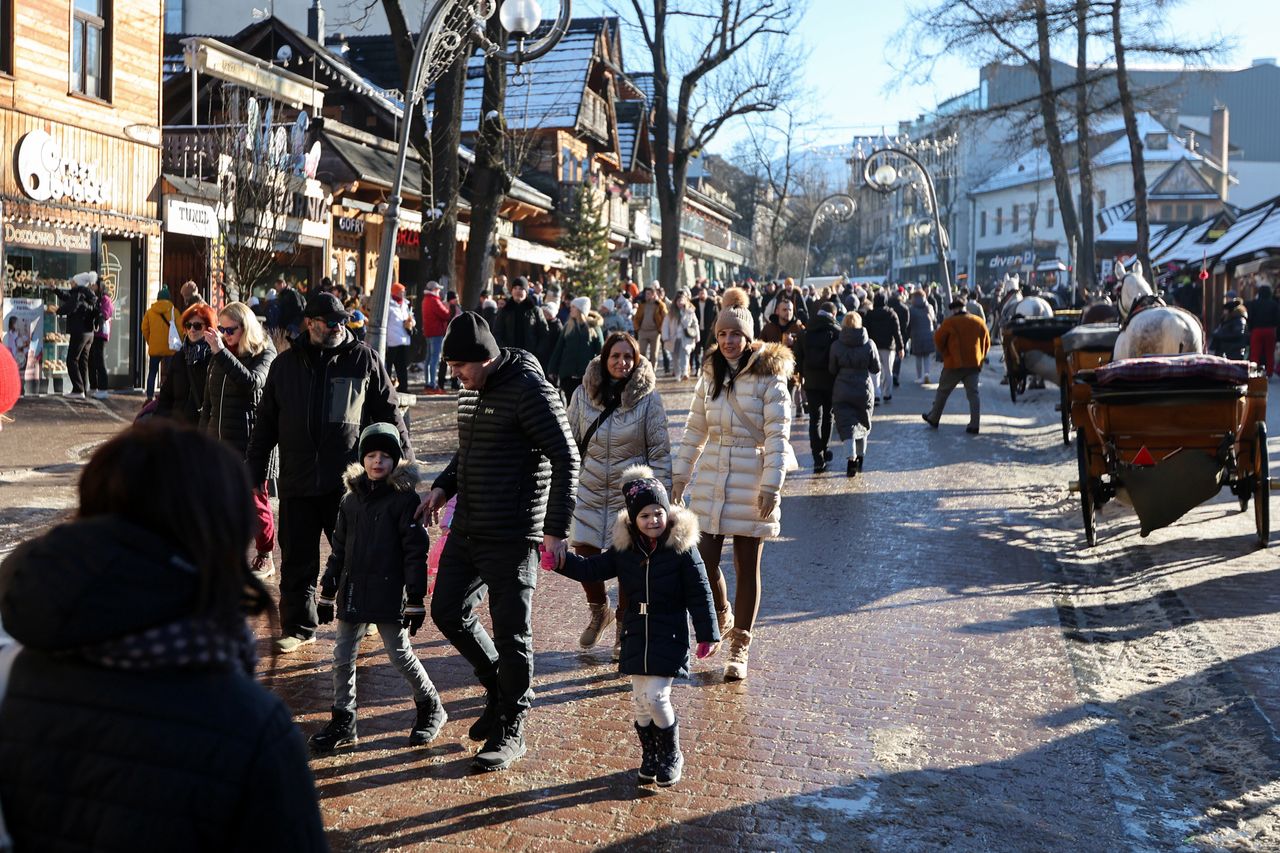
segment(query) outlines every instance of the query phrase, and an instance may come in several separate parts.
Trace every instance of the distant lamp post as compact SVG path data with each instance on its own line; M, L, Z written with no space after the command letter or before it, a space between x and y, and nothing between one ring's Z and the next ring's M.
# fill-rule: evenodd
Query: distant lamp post
M525 42L541 24L541 9L536 0L504 0L500 12L493 0L433 0L418 37L404 98L403 114L394 175L383 221L383 236L376 274L366 343L384 356L393 264L397 242L404 177L414 113L427 87L436 81L460 54L469 54L477 45L486 54L520 65L541 58L560 42L569 25L572 0L559 0L559 14L548 32L526 49ZM517 50L513 52L502 49L485 36L486 23L496 10L506 31L517 40ZM423 210L423 220L431 218L434 211Z
M803 270L800 283L803 288L807 277L813 236L819 223L824 221L847 222L852 218L856 211L856 201L849 195L842 193L836 193L823 198L815 208L810 223L804 258Z
M952 284L946 254L949 248L949 240L941 221L940 211L933 179L929 171L917 157L900 147L885 147L874 150L865 160L862 172L864 183L871 189L882 194L890 194L911 183L903 173L891 160L895 157L900 157L916 167L922 176L925 192L925 201L931 215L931 223L918 223L912 227L918 237L926 237L932 232L941 272L944 300L949 303L952 297Z

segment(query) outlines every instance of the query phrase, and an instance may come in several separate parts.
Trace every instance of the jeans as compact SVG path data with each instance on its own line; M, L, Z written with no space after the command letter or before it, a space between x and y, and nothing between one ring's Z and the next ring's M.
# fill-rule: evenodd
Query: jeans
M356 710L356 661L359 643L365 634L366 624L339 620L333 662L333 681L334 697L333 706L336 710L351 711ZM411 688L417 704L436 695L436 690L419 659L413 650L408 631L398 622L377 623L378 632L390 660Z
M531 685L534 667L531 625L532 600L538 573L538 556L534 546L523 540L480 541L453 531L448 538L440 558L435 588L431 600L431 618L441 632L472 666L479 681L496 697L499 713L509 718L530 708L532 697ZM492 640L479 623L475 610L488 591L490 597L489 610L494 633Z
M317 615L314 597L320 569L319 536L323 533L331 542L339 505L343 492L339 490L324 495L281 497L279 504L280 515L278 532L282 555L280 570L280 619L283 637L294 636L305 638L314 637L317 625Z
M1259 327L1250 331L1250 360L1265 369L1268 377L1272 376L1274 372L1274 361L1277 335L1275 327Z
M89 387L95 391L108 391L108 376L105 364L105 347L108 341L95 335L90 351L89 366Z
M963 383L968 401L970 413L969 427L978 428L980 415L979 384L980 367L958 368L944 368L941 373L933 407L928 416L930 422L936 425L939 421L948 398L957 385Z
M148 368L146 384L146 399L149 400L153 399L155 395L155 389L164 357L151 355L148 360Z
M73 392L84 392L88 386L90 353L94 337L92 331L78 335L72 335L67 358L67 368Z
M685 379L689 374L689 354L690 340L679 334L672 343L672 361L677 379Z
M424 373L426 377L426 385L430 388L440 388L437 383L444 336L427 337L427 356L424 365Z
M398 383L398 392L403 393L408 393L408 362L410 346L405 346L386 347L386 358L389 368L393 369L395 377Z
M913 356L914 358L916 377L918 381L928 376L929 365L929 361L933 356L930 354L923 355L917 354Z
M821 456L828 447L832 430L832 399L833 391L829 389L806 388L805 392L809 408L809 437L812 454L816 457Z

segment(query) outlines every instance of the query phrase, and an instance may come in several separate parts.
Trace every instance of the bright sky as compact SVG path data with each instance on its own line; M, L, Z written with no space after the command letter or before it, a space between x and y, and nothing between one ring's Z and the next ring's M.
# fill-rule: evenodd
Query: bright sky
M889 43L907 19L904 0L809 0L808 10L794 36L797 43L794 55L804 66L805 87L815 102L817 119L811 128L811 143L822 144L845 142L856 133L896 127L898 120L911 119L949 97L977 87L977 65L956 57L940 65L929 84L898 86L900 57L889 54ZM1280 29L1277 25L1276 0L1186 0L1168 16L1170 33L1199 35L1219 33L1233 40L1236 46L1221 64L1228 66L1247 66L1254 58L1280 55ZM575 0L574 15L608 14L611 7L625 14L631 9L628 0ZM740 135L726 130L710 148L725 153ZM627 46L627 67L638 68L645 61L632 44Z

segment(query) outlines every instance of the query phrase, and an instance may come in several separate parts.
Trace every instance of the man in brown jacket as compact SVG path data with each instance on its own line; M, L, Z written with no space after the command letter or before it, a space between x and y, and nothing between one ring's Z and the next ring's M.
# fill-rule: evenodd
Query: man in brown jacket
M988 330L983 320L969 313L964 299L956 298L950 304L951 314L933 334L937 351L943 356L943 367L932 410L921 415L925 422L936 429L948 398L957 384L964 384L971 418L965 431L974 435L979 433L980 406L979 395L979 375L991 343Z

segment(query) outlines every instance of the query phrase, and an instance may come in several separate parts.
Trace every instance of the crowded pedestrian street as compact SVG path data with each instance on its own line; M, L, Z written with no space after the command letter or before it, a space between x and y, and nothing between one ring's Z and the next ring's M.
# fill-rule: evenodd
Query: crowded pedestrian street
M726 683L717 657L698 661L672 691L684 734L685 776L676 788L637 787L627 684L610 658L609 638L583 651L577 636L586 611L578 584L544 571L534 596L535 694L525 731L528 754L507 773L476 774L466 730L485 704L470 667L428 621L412 642L442 697L450 720L428 748L404 745L414 706L375 637L359 647L360 741L353 750L311 760L326 836L334 850L477 849L813 850L960 851L1275 849L1280 845L1280 689L1272 675L1280 664L1280 603L1273 552L1256 546L1252 518L1226 493L1143 539L1132 511L1113 502L1100 510L1097 547L1084 546L1074 449L1061 444L1055 389L1031 390L1011 404L997 350L981 376L982 432L966 435L963 395L954 395L936 432L919 421L934 392L904 377L890 404L877 408L862 473L846 478L843 464L814 475L804 453L808 419L797 415L791 440L804 464L785 481L782 534L764 552L762 608L754 629L750 679ZM0 534L5 551L73 511L76 478L90 452L123 427L137 402L121 396L107 401L29 400L20 405L0 447ZM272 657L270 624L255 622L261 679L286 704L306 736L329 718L334 625L321 625L317 642L287 656ZM415 452L429 482L455 449L454 396L421 397L408 416ZM660 379L675 446L688 415L690 383Z

